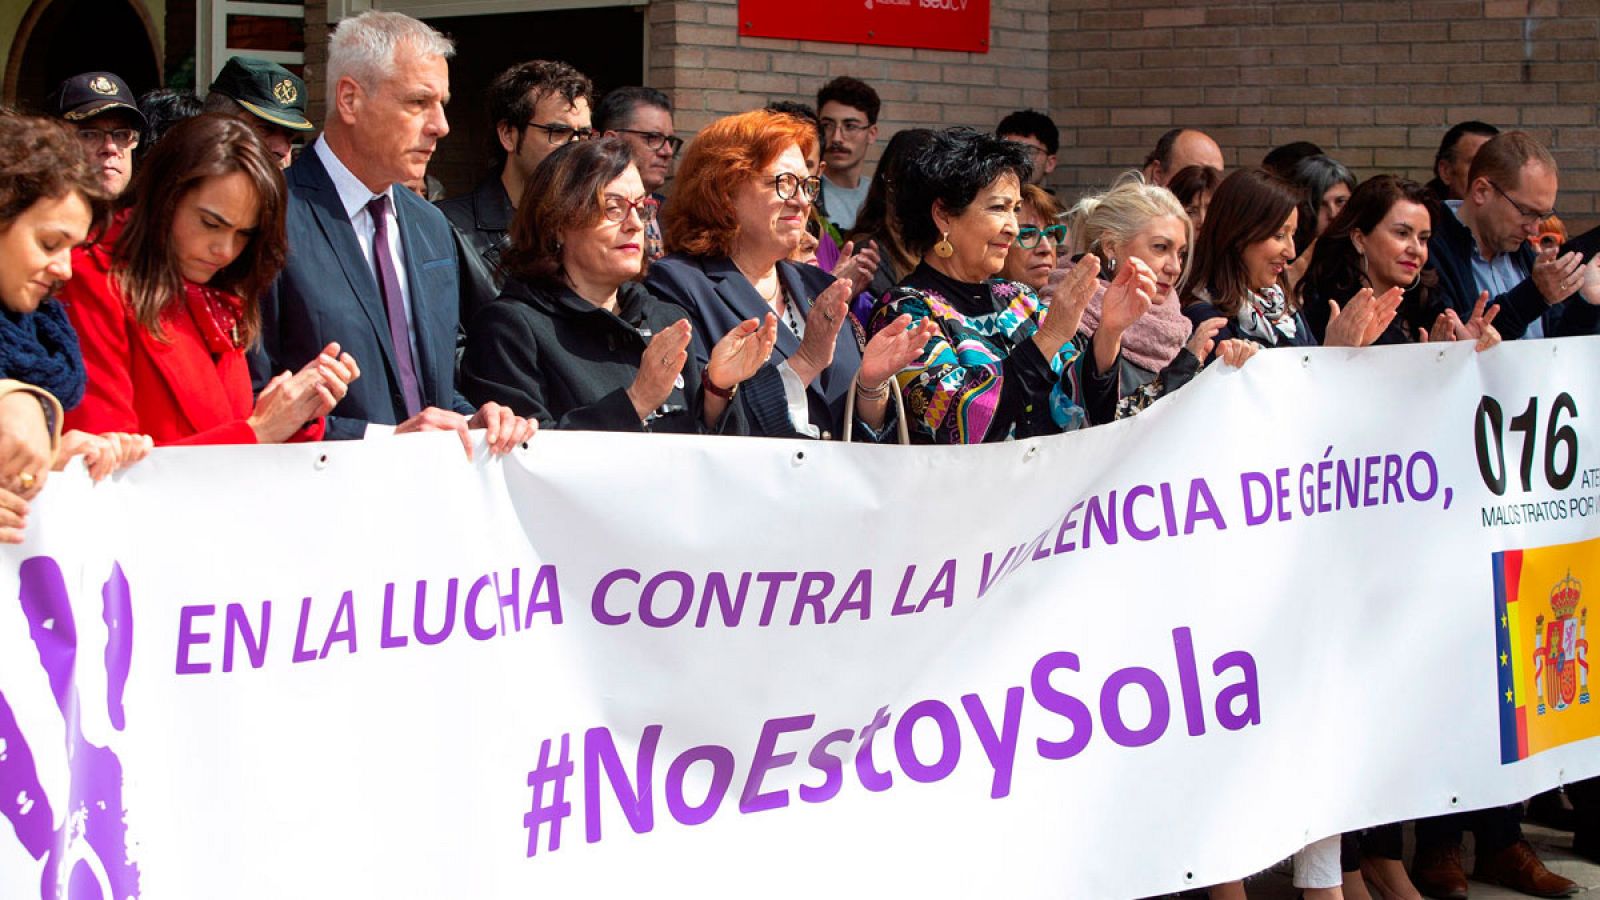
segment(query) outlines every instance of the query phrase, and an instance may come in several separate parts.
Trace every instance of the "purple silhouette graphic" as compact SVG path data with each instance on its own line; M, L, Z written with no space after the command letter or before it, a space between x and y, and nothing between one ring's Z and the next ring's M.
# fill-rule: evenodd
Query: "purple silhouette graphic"
M66 812L60 829L38 777L32 749L24 738L4 694L0 691L0 810L11 823L19 842L35 859L43 859L40 900L128 900L139 896L139 869L128 859L121 762L110 749L89 743L82 734L80 701L74 676L78 655L77 631L66 586L59 565L50 557L33 557L20 566L20 602L42 665L66 727L66 752L71 773ZM132 616L128 582L117 564L102 591L103 615L109 634L105 655L108 718L118 731L124 728L123 694L131 662Z

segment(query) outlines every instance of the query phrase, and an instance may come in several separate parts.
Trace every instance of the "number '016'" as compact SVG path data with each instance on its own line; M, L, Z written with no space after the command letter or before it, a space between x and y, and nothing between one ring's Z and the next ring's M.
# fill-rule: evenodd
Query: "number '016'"
M1554 490L1563 490L1570 486L1578 470L1579 448L1577 434L1568 420L1578 418L1578 410L1572 397L1564 391L1555 398L1543 431L1543 466L1546 483ZM1486 395L1481 398L1475 417L1475 450L1480 473L1486 486L1497 496L1503 496L1507 489L1508 474L1505 450L1506 437L1503 409L1495 398ZM1509 431L1521 435L1520 465L1519 470L1521 491L1532 491L1532 468L1537 453L1539 398L1528 399L1526 409L1509 420Z

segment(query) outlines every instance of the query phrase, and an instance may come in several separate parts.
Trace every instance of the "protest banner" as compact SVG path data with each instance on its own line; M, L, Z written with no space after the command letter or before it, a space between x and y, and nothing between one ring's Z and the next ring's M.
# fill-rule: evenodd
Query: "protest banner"
M750 439L543 433L508 459L465 461L452 434L277 448L167 448L106 484L58 474L34 507L26 544L0 553L0 850L0 895L178 898L708 895L1143 896L1245 876L1325 835L1391 821L1516 801L1556 784L1600 774L1600 722L1589 685L1587 611L1600 585L1600 338L1508 344L1478 355L1469 344L1265 352L1237 371L1218 366L1136 418L1068 435L981 447L899 448Z

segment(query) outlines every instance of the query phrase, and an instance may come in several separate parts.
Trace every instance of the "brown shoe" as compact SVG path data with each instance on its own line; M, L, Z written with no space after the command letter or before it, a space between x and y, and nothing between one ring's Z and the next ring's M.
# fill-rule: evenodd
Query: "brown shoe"
M1568 897L1577 893L1578 887L1574 882L1549 871L1528 842L1523 839L1488 857L1479 857L1472 877L1478 880L1507 887L1534 896L1550 898Z
M1424 849L1418 851L1413 861L1411 876L1414 885L1423 895L1441 900L1466 900L1468 893L1468 883L1462 862L1461 847L1457 845Z

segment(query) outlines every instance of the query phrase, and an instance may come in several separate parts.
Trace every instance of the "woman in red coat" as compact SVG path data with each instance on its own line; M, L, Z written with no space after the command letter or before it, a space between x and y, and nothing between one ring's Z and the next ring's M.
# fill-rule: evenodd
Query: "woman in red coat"
M359 373L354 361L333 343L297 373L281 373L253 398L245 350L259 333L259 298L284 264L286 190L280 171L249 127L231 118L209 115L186 120L167 133L142 163L126 207L98 243L74 251L74 277L60 293L79 338L88 378L85 400L67 416L67 426L94 432L119 431L149 433L157 444L263 443L320 439L323 420Z

